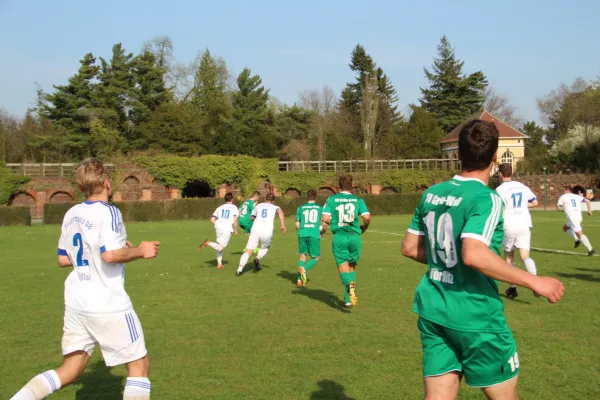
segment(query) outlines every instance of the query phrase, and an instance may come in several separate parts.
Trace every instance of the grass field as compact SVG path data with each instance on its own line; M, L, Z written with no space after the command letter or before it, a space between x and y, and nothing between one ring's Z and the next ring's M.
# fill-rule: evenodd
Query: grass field
M213 235L209 221L164 222L128 224L129 239L135 243L148 239L161 241L161 255L155 260L133 262L126 270L126 286L142 322L151 359L152 399L422 399L420 347L415 315L411 312L414 291L425 267L400 257L400 241L409 221L409 216L387 217L374 217L370 232L364 236L364 252L357 274L359 305L350 312L340 307L342 288L330 251L331 234L323 240L321 262L310 272L308 288L295 287L296 239L292 220L287 220L289 232L284 237L278 232L260 273L248 272L239 278L234 275L246 237L235 237L225 254L225 269L217 271L212 249L198 251L199 242ZM566 290L564 300L554 306L522 289L516 301L505 300L507 317L517 341L521 363L520 390L522 399L600 399L600 257L583 257L584 249L578 249L579 255L533 252L539 271L563 279ZM60 365L63 305L63 282L70 270L56 268L55 255L59 226L1 228L0 233L3 255L0 285L2 304L0 311L0 400L9 398L34 375ZM51 399L120 399L127 370L123 366L107 370L97 348L81 381L54 394ZM534 212L533 247L574 252L571 240L561 230L563 215L557 212ZM586 217L583 226L592 242L600 249L600 216ZM482 399L480 391L463 386L460 399ZM508 286L500 284L502 294Z

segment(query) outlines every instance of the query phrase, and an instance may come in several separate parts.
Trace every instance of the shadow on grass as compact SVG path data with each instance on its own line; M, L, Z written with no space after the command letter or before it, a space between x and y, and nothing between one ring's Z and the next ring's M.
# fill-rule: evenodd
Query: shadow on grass
M528 301L520 300L521 299L510 298L504 294L501 294L499 295L505 299L509 300L512 302L520 303L529 305L532 304Z
M332 400L355 400L354 398L350 397L346 394L343 386L334 381L330 380L324 380L318 382L319 390L311 393L310 400L319 400L323 399Z
M598 273L600 274L600 268L596 269L588 268L574 268L579 271L589 272L593 272Z
M110 400L122 398L122 391L124 384L125 377L112 375L110 371L101 360L98 360L89 371L83 373L78 382L83 387L76 392L76 400L98 400L103 399Z
M216 268L217 264L216 260L207 260L206 262L205 260L203 267L212 267ZM227 265L230 263L226 260L223 260L223 265Z
M293 273L285 270L281 270L277 275L283 279L289 280L291 282L295 285L297 282L297 273Z
M600 282L600 276L596 276L589 274L573 274L557 273L556 275L562 278L571 279L576 279L591 282Z
M334 309L338 310L344 313L351 313L348 309L344 308L339 298L334 293L320 289L310 289L305 286L292 291L291 293L295 295L303 295L313 300L319 301ZM283 270L276 275L283 279L291 281L295 285L297 281L297 273Z

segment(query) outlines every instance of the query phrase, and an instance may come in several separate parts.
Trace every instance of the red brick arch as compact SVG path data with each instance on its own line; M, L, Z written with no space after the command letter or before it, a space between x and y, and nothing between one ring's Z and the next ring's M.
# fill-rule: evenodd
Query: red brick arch
M50 196L48 198L48 202L51 203L70 203L74 201L74 196L70 193L66 191L62 190L57 190L53 192L52 192Z
M285 196L287 197L296 198L301 196L301 192L295 188L288 188L285 192Z

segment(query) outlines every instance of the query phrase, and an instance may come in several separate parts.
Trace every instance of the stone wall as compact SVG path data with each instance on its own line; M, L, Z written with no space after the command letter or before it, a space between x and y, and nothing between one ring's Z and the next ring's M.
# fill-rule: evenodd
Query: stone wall
M596 189L596 193L600 187L600 176L595 175L575 174L547 174L548 196L548 200L554 202L564 193L564 187L568 185L581 185L587 189ZM542 203L544 194L544 175L522 175L520 176L515 176L515 180L517 180L528 186L536 195L541 200L540 203Z

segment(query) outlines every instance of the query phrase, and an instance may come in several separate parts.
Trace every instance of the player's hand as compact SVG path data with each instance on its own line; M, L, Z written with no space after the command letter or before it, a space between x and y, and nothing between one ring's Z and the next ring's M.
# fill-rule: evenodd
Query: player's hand
M126 241L126 248L132 248L134 247L132 243L128 241Z
M593 214L591 210L589 210L588 213L589 216L592 216Z
M564 293L564 287L562 282L557 279L543 276L539 276L535 281L535 283L531 289L536 293L542 296L547 298L549 302L554 303L558 301L563 297Z
M284 234L288 231L287 230L285 226L281 226L281 230L282 234Z
M238 234L238 232L236 231L234 231L234 236L237 236Z
M153 241L149 242L143 242L139 245L138 249L139 248L142 254L142 258L146 259L153 258L157 256L159 252L159 244L161 244L157 241Z
M360 228L362 233L364 233L366 231L367 227L365 225L361 225Z

